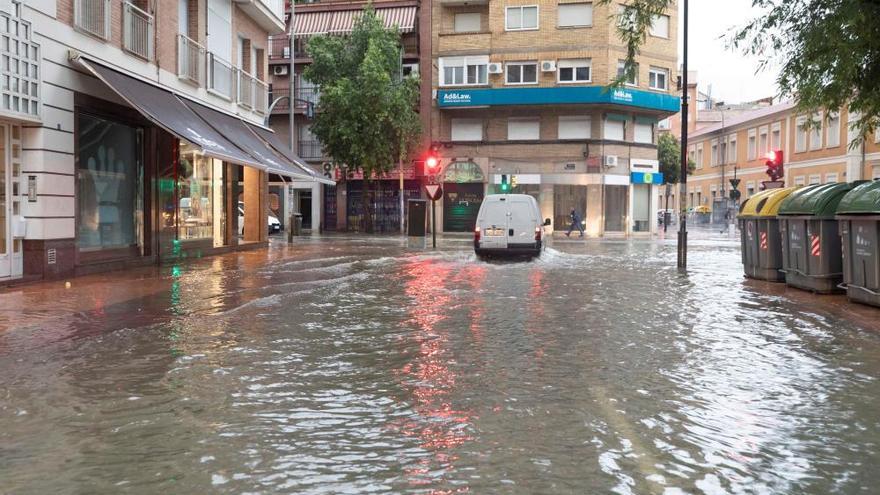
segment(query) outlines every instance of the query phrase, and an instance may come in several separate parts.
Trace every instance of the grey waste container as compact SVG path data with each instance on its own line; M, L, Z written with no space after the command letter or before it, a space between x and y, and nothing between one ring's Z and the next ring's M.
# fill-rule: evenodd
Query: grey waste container
M871 182L864 183L853 189L841 200L837 210L837 218L842 242L843 256L843 285L846 289L848 298L852 301L880 307L880 241L880 179Z
M290 219L289 239L295 236L302 236L302 213L292 213Z
M408 214L407 218L408 226L407 228L408 236L415 237L422 237L426 236L427 202L424 200L410 199L408 202Z
M843 280L843 265L838 223L835 217L838 206L845 195L860 183L841 183L836 184L813 185L795 191L784 200L780 206L778 215L782 239L783 257L783 270L787 285L806 290L826 294L843 291L838 287Z
M781 270L783 266L783 255L777 215L780 204L795 188L764 190L753 196L742 204L738 219L741 232L741 241L742 257L745 275L750 278L775 282L783 282L785 277Z

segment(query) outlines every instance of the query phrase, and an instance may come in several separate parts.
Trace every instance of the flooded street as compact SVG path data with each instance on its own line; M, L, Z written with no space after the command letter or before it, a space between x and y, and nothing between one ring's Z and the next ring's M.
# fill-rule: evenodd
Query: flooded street
M743 279L737 239L694 236L687 277L675 271L675 240L556 243L540 260L524 263L477 262L467 239L446 239L440 251L414 249L398 238L322 237L168 267L86 277L0 292L0 494L191 493L478 493L789 493L793 494L876 493L880 472L880 311Z

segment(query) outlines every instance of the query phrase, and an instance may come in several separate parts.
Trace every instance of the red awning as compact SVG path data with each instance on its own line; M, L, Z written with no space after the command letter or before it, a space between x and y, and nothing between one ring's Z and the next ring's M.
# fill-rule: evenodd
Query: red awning
M316 12L294 15L294 36L310 36L318 34L326 34L336 12L326 12Z
M397 25L400 32L411 32L415 29L416 15L416 7L395 7L393 8L378 9L377 13L384 21L385 26L389 28Z
M345 34L351 32L355 22L362 11L358 10L310 12L294 15L294 35L302 37L323 34ZM403 7L380 8L375 11L382 20L386 28L397 26L400 32L414 32L417 12L416 7Z

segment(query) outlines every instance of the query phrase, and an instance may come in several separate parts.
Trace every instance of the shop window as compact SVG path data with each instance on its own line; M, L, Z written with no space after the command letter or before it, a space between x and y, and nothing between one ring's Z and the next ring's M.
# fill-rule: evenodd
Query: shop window
M142 129L90 115L79 113L77 122L78 162L77 184L78 222L77 244L81 251L92 251L117 248L132 248L142 245L144 208L143 195Z
M633 232L650 232L651 228L650 207L650 194L651 186L645 184L633 185Z
M571 225L571 219L570 214L573 209L577 212L582 221L586 221L587 190L587 186L569 185L560 185L558 184L553 186L554 200L554 210L553 227L555 231L567 231ZM583 226L586 231L586 225Z
M534 5L530 6L526 6L506 7L505 29L508 31L521 30L534 30L538 29L538 6Z
M464 13L456 13L454 19L454 32L458 33L471 32L479 32L481 29L481 14L478 12L468 12Z
M537 83L537 62L517 62L506 64L506 83L511 85L524 84L533 84Z
M567 4L558 4L558 27L585 27L592 26L593 22L593 9L591 3L571 3Z
M625 232L625 223L628 186L620 185L605 185L605 199L604 203L605 217L605 232Z
M222 198L216 198L216 194L222 194L222 163L198 152L196 147L182 143L176 174L176 179L178 199L178 240L212 239L219 233L215 231L215 213L222 214ZM220 206L221 211L217 212L215 206ZM216 168L215 161L221 166ZM221 223L217 217L217 224Z

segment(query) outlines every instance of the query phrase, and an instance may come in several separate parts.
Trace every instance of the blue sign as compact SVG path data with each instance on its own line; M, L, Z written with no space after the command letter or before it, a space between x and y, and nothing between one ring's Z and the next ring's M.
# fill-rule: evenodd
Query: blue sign
M607 104L627 106L666 112L678 112L680 108L680 98L672 95L625 88L608 88L601 86L565 86L563 87L494 88L439 90L437 96L438 106L447 108L455 107L514 105L573 104Z
M642 184L663 185L664 175L661 173L635 172L631 172L631 184Z

